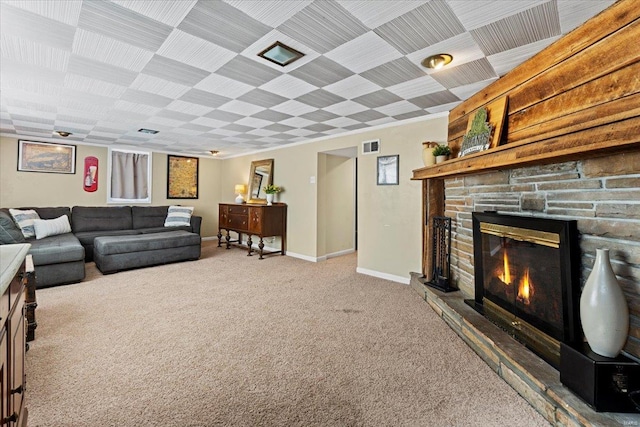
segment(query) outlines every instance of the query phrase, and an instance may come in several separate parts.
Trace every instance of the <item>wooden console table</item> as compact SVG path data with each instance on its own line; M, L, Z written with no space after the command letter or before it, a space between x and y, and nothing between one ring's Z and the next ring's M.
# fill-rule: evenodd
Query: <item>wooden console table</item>
M219 204L219 218L218 247L222 246L222 230L226 230L226 246L228 250L233 242L242 245L242 235L247 234L248 257L252 255L253 250L252 246L253 242L251 238L252 234L259 237L258 249L259 259L263 259L263 255L278 253L285 256L286 246L287 205L283 203L275 203L270 206L258 204ZM263 251L264 246L263 237L281 237L281 244L280 251L268 252ZM232 240L229 234L232 230L238 234L238 240Z

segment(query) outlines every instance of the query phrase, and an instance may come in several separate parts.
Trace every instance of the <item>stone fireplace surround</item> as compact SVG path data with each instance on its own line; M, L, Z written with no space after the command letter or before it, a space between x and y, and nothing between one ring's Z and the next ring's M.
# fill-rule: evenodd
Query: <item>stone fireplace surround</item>
M640 197L640 151L634 151L590 158L583 160L511 169L453 177L444 180L445 194L445 215L452 218L452 281L459 287L460 292L445 294L423 285L419 274L412 274L411 284L431 306L496 372L554 425L640 425L640 416L633 414L615 414L597 413L561 384L556 370L465 304L464 298L474 298L473 242L471 212L492 210L507 214L578 220L580 239L582 277L580 282L583 287L595 258L595 248L610 248L613 267L629 304L630 318L629 338L624 350L627 355L638 360L640 356Z

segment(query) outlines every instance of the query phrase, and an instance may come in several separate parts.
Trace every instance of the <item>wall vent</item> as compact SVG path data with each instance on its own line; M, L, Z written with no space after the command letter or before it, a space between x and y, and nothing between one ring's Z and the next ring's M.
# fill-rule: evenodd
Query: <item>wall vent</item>
M377 139L376 140L364 141L362 144L362 153L365 154L370 154L379 153L380 151L380 141L381 140Z

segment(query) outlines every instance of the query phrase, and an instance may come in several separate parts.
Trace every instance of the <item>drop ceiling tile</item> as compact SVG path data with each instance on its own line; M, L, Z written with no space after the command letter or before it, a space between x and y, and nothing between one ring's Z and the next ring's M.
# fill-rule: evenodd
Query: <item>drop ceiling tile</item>
M164 117L160 117L156 115L156 116L149 117L146 121L146 123L149 123L151 128L160 125L165 127L170 128L178 127L184 124L184 122L180 120L175 120L168 118Z
M138 72L142 70L144 67L153 56L153 52L132 45L97 33L81 29L78 29L73 43L73 53L91 59L129 70Z
M300 117L293 117L288 119L287 119L280 122L279 123L287 126L291 126L295 128L300 128L311 125L317 122Z
M403 100L395 103L390 104L375 108L375 110L389 116L394 116L420 110L416 105L407 101Z
M353 75L351 71L332 60L323 56L320 56L312 61L292 71L291 75L317 87L321 87L330 85Z
M254 135L260 137L264 137L273 135L278 133L278 132L267 130L260 128L247 132L247 134Z
M287 98L275 94L261 89L257 88L239 97L238 100L259 105L263 107L268 108L282 103L288 100Z
M240 134L240 132L227 129L225 129L219 128L215 130L216 135L217 134L227 136L235 136Z
M143 91L158 95L175 99L181 96L189 90L189 86L176 83L146 74L139 74L129 88L133 89Z
M393 93L404 99L412 98L418 96L441 91L446 88L436 81L429 75L424 76L395 85L386 88L389 92Z
M54 128L72 132L75 136L79 133L86 133L94 127L94 125L88 125L90 124L83 125L76 122L71 122L63 120L56 119L54 124Z
M210 74L209 72L159 55L154 55L141 72L157 77L166 80L189 86L194 86Z
M406 120L418 117L420 117L430 114L423 110L415 110L417 111L413 111L397 115L392 116L393 118L394 119L399 121Z
M335 128L336 127L332 126L322 123L316 123L305 128L305 129L316 132L324 132Z
M120 99L134 103L143 104L152 106L160 108L164 108L172 102L173 99L162 96L154 94L148 92L140 91L133 89L127 89Z
M241 133L245 133L254 129L254 128L247 126L240 125L236 123L232 123L222 127L222 129L234 131Z
M351 75L351 76L323 88L325 90L348 99L352 99L360 96L380 90L382 88L374 83L358 75Z
M293 116L299 116L316 110L316 108L306 104L294 100L290 100L278 105L273 107L270 109L282 113L289 114Z
M291 130L286 132L286 133L291 135L305 137L313 134L317 132L311 130L305 129L295 129Z
M82 7L78 26L89 31L97 32L111 38L154 52L159 49L172 30L172 27L111 2L93 1L84 1Z
M364 111L347 116L347 117L360 122L367 122L371 121L385 117L385 115L375 110L371 109Z
M394 103L403 100L395 94L383 89L372 93L355 98L353 101L357 102L370 108L374 108L383 106L390 103Z
M213 108L216 108L230 101L230 98L225 97L208 92L196 89L191 89L184 94L184 95L180 97L180 100Z
M499 76L501 76L525 61L561 37L557 36L512 49L488 56L487 59Z
M548 2L516 14L470 31L473 37L486 55L491 55L541 40L560 35L561 33L557 7L557 2Z
M4 92L10 84L26 86L31 82L37 82L37 85L61 86L64 84L65 73L61 71L56 71L49 68L45 68L31 65L11 60L7 58L2 58L1 63L2 78L0 80ZM36 85L32 83L31 86L35 87Z
M170 119L177 120L184 122L189 122L199 117L198 115L189 114L169 109L163 109L156 114L156 116Z
M301 118L309 120L316 122L323 122L334 119L338 117L337 115L327 111L323 110L318 110L306 113L300 116Z
M231 0L225 0L225 2L245 13L252 18L269 26L276 27L281 24L307 6L312 3L312 0L299 0L295 1L285 0L259 1Z
M194 123L188 123L181 126L179 127L186 129L199 132L198 133L198 134L210 131L211 129L210 127L196 124Z
M273 79L280 76L281 72L272 69L265 65L256 62L242 56L236 56L236 57L217 70L216 73L225 77L245 83L252 86L260 86Z
M497 74L489 62L486 58L482 58L482 59L464 64L457 67L442 69L430 75L442 85L447 88L452 88L490 79L497 77Z
M468 85L462 86L455 88L451 88L450 91L460 99L464 100L468 98L478 92L485 87L497 80L497 76L496 78L491 79L474 83Z
M194 136L201 134L202 132L195 130L194 130L181 127L179 128L172 128L171 133L179 135Z
M472 6L468 0L448 0L449 6L456 14L467 30L469 30L481 27L539 5L550 0L486 0L474 1Z
M64 84L65 88L113 98L118 98L124 94L127 89L126 86L123 86L87 77L69 73L66 75Z
M190 11L178 26L179 29L195 36L203 39L237 53L241 52L272 29L268 26L252 18L235 7L221 1L199 1ZM218 30L224 27L224 31Z
M359 21L337 3L325 1L320 2L316 1L311 4L280 25L277 29L281 32L323 54L365 33L368 29Z
M327 91L320 89L309 93L296 98L296 101L301 102L314 107L318 108L322 108L327 107L333 104L345 101L345 99L339 96Z
M124 111L140 114L147 116L151 116L157 113L161 109L153 106L136 103L131 102L123 100L117 100L114 104L114 109Z
M392 117L384 117L379 119L367 122L366 121L367 125L372 126L379 126L384 124L391 123L395 121Z
M129 86L135 79L137 75L135 72L76 55L72 54L69 60L68 69L68 73L73 73L90 78L101 80L114 84L124 86Z
M8 35L25 39L40 44L63 50L70 50L72 45L75 31L73 26L54 20L26 10L3 4L0 15L0 25L3 37Z
M245 117L234 122L236 124L244 126L247 126L253 129L260 128L262 128L271 124L272 122L270 121L257 118L248 116L250 117Z
M376 28L375 32L401 52L407 54L463 33L465 29L446 2L440 1L431 1L408 12Z
M343 102L331 105L322 109L324 110L340 116L346 116L350 114L354 114L368 109L368 108L359 103L348 100Z
M274 123L274 124L265 127L262 129L278 132L283 132L288 131L294 129L294 127L290 126L283 125L278 123Z
M375 28L392 20L426 3L429 0L418 0L410 1L390 0L382 1L380 0L373 2L369 0L361 0L357 1L351 0L338 0L339 4L360 21L369 28Z
M274 122L278 122L293 117L292 115L283 113L278 111L267 109L252 115L251 117L262 119Z
M409 99L410 102L416 105L421 108L426 109L436 106L440 104L445 104L459 101L459 98L449 91L445 90L440 92L433 93Z
M3 9L2 11L4 14L4 8L7 5L26 10L45 17L73 26L77 24L82 4L82 1L68 1L62 2L40 1L27 0L11 1L4 0L2 5Z
M219 107L220 110L222 110L238 114L245 116L250 116L255 114L260 111L264 110L264 108L256 105L237 100L233 100Z
M415 79L426 75L425 71L413 63L405 57L389 62L360 74L364 78L371 81L383 88L395 85L399 83Z
M290 99L293 99L317 89L317 87L308 83L289 74L282 74L281 76L269 81L259 88L268 91Z
M351 131L366 128L369 126L364 123L359 123L357 124L345 127L346 130Z
M11 61L57 71L63 72L67 70L70 54L70 52L21 38L9 36L3 36L0 40L1 49L3 61L3 68L5 59Z
M169 110L174 110L178 112L197 116L201 116L210 112L214 109L212 108L179 100L175 100L165 108Z
M235 99L243 95L253 89L253 86L218 74L213 73L193 87L209 92L228 97L228 98Z
M236 56L234 52L182 31L174 29L167 39L157 52L157 54L185 63L194 67L212 72L218 69Z
M140 14L173 27L177 26L195 4L197 0L164 1L150 0L110 0L113 2L136 12Z
M229 123L237 121L247 116L217 109L205 114L205 117L225 122Z
M358 124L361 123L357 121L346 117L340 117L333 119L323 122L327 125L332 126L339 128L345 128L352 125Z
M398 59L403 56L400 52L373 32L370 31L326 53L325 56L342 65L355 73L360 73L378 66L390 61Z
M48 125L52 126L54 124L55 120L51 118L39 117L33 117L29 115L25 116L18 114L11 113L11 117L15 125L20 126L28 125L32 126L39 125Z
M560 20L561 33L566 34L579 26L587 20L613 4L616 0L583 1L581 0L558 0L558 12Z
M229 122L214 119L206 117L198 117L200 118L195 119L190 123L193 123L199 125L206 126L210 128L217 129L227 125L228 123Z

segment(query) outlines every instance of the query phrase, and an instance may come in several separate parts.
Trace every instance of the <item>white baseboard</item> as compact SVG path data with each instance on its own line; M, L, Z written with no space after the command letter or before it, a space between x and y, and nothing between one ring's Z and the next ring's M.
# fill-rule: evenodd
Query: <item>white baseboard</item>
M202 237L201 240L204 241L216 241L218 240L217 236L211 236L209 237Z
M300 259L311 262L319 262L319 258L309 256L292 252L288 251L287 250L286 255L291 257Z
M359 273L392 281L403 284L408 285L410 284L410 278L390 274L376 271L358 267L355 272Z
M334 258L337 257L353 253L356 251L354 250L356 249L352 248L350 249L349 249L332 253L325 255L326 259Z

